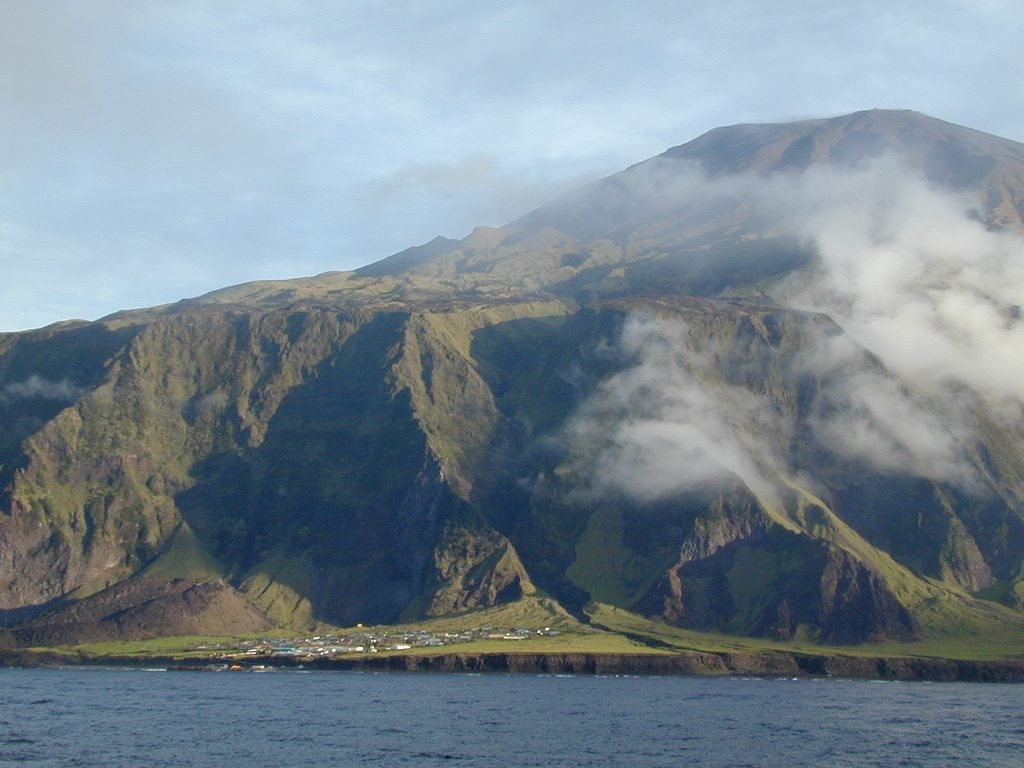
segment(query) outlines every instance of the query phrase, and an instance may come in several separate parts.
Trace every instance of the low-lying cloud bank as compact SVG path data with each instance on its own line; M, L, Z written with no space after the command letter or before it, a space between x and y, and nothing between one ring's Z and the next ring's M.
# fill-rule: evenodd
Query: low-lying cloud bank
M716 374L712 355L696 352L686 344L688 328L680 321L634 315L627 320L617 347L614 351L629 367L607 379L568 423L566 430L567 441L590 466L584 473L589 492L599 494L615 489L642 500L652 500L685 490L721 483L737 476L751 488L763 490L769 488L772 463L768 437L780 434L783 426L762 398L743 387L728 383Z
M991 231L978 217L980 202L968 195L957 195L936 188L892 158L855 172L813 171L794 179L775 181L791 189L787 223L812 243L819 257L817 272L803 279L794 278L780 294L789 306L827 312L862 345L877 355L890 369L919 387L938 392L953 384L964 384L989 400L1020 402L1024 377L1024 319L1020 316L1024 297L1024 240L1019 232Z
M712 354L697 351L683 322L651 317L630 317L613 348L624 364L568 422L565 436L584 465L588 492L618 491L645 501L738 478L757 493L778 484L779 473L794 475L811 469L794 465L788 441L798 427L828 453L880 472L910 474L972 488L977 475L954 435L969 435L972 418L964 403L978 397L1005 419L1021 419L1024 375L1024 240L1019 233L992 231L978 218L979 200L935 188L897 158L887 157L858 169L815 168L803 173L696 180L691 169L673 178L664 168L648 169L630 181L641 199L657 199L661 210L693 200L743 203L760 218L805 240L818 256L813 267L776 285L774 295L785 306L829 314L847 335L820 337L805 345L779 385L795 390L799 377L813 376L817 389L799 424L765 393L727 381Z

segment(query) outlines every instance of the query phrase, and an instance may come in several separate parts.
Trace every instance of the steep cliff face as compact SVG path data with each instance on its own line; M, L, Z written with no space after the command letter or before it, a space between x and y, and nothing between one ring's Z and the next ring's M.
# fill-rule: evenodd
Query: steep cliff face
M384 622L470 610L542 591L579 615L597 601L691 628L838 643L928 636L1009 616L994 604L1024 607L1024 415L1020 395L1019 225L1024 147L909 113L871 112L823 121L720 129L553 203L503 228L480 228L461 241L440 239L359 271L231 288L176 305L0 337L0 620L29 628L57 625L33 613L83 617L96 606L132 608L137 583L176 585L130 632L161 632L161 615L212 626L218 610L249 626L252 616L228 607L246 600L261 620L289 624ZM129 627L89 613L93 636Z
M230 311L174 315L149 323L103 361L104 378L91 389L81 386L25 443L8 487L8 507L0 528L4 609L39 607L68 595L81 597L113 585L148 566L170 576L195 577L195 569L234 580L252 600L280 620L386 621L401 615L429 584L446 591L437 604L465 609L509 598L529 583L508 541L478 525L476 557L455 565L445 543L454 535L446 517L457 513L497 413L462 344L473 324L492 322L486 311L466 316L379 312L351 313L306 311L269 313Z
M814 423L834 376L810 377L798 359L842 333L825 317L725 300L621 301L596 310L555 303L439 312L207 311L164 318L132 331L102 366L106 378L80 392L27 439L8 488L9 507L1 526L5 608L18 617L28 608L102 591L145 569L168 578L225 578L275 621L290 623L324 620L347 624L436 615L512 600L540 586L578 611L590 600L613 603L694 628L840 642L917 635L913 606L936 592L906 585L923 577L973 591L1017 578L1021 536L1012 463L982 465L989 485L965 491L933 479L876 471L820 443ZM687 445L716 439L723 456L689 477ZM963 450L967 463L984 454L1013 455L1005 446L989 449L981 438ZM868 354L858 363L879 377L887 375ZM691 428L701 427L680 442L660 431ZM668 465L646 451L659 445ZM884 561L887 550L900 566L895 572Z
M821 411L834 403L841 382L860 375L876 378L880 389L917 403L869 353L844 356L842 370L813 370L804 361L844 335L824 316L721 300L617 301L598 312L582 311L560 327L542 351L495 382L508 425L477 500L511 536L536 582L571 606L597 599L698 629L846 642L917 636L914 608L933 599L1015 581L1020 561L1000 561L1000 553L1021 548L1020 513L1006 489L1013 479L987 470L991 483L972 479L969 492L950 481L919 476L909 466L895 471L850 456L830 432L847 420L825 421ZM954 448L965 472L982 470L976 463L978 433ZM981 509L995 524L981 525Z

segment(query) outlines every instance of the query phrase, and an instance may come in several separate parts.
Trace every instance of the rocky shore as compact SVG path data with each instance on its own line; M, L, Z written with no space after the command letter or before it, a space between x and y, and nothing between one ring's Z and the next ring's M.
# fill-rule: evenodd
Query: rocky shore
M540 674L734 675L805 677L830 677L899 680L994 682L1024 682L1024 661L977 661L895 658L864 658L777 653L691 653L678 654L616 654L574 653L556 654L510 653L414 655L331 659L315 662L312 666L329 669L471 672L516 672Z
M512 652L369 655L308 659L286 656L275 656L241 659L228 657L199 660L158 656L150 657L96 656L78 657L50 652L21 650L0 652L0 667L75 666L162 666L170 669L209 670L227 667L236 669L301 667L321 670L559 674L631 675L732 675L778 677L815 677L944 682L1024 682L1024 660L980 661L925 658L850 657L777 652L764 653L692 652L673 654L531 653Z

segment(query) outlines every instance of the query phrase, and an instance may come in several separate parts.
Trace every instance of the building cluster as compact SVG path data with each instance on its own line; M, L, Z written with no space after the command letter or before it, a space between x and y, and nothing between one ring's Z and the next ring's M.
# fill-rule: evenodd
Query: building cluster
M236 645L221 643L196 646L196 650L207 651L219 655L232 652L248 657L291 656L301 658L329 657L338 655L406 651L414 649L437 648L456 644L490 640L521 641L540 636L556 636L562 633L547 627L542 629L481 627L456 631L434 632L427 630L407 631L369 630L352 633L319 635L286 640L266 638L240 642Z

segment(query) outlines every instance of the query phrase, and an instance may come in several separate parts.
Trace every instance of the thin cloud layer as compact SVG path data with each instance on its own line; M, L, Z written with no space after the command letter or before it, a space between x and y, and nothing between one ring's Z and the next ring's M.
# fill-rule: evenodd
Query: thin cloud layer
M0 389L0 403L9 403L31 399L37 399L62 402L72 402L86 393L87 389L76 385L66 379L58 381L52 381L36 375L32 375L24 381L9 383Z

